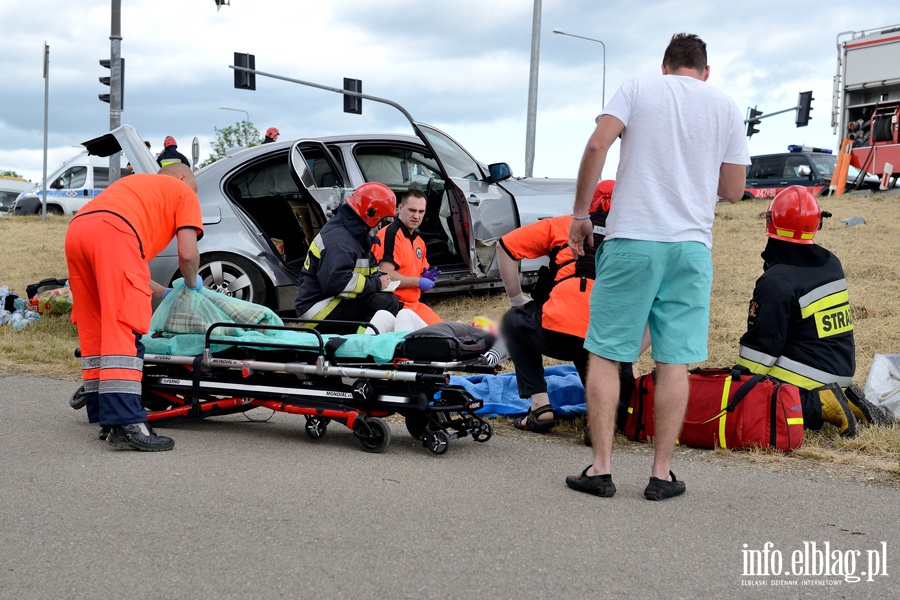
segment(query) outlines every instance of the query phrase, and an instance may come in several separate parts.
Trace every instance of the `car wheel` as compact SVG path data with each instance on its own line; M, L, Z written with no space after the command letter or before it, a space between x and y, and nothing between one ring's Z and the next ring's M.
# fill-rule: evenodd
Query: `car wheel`
M259 269L246 259L241 257L224 253L211 253L201 257L199 272L205 287L217 292L242 300L263 305L267 304L267 294L265 280Z
M64 214L62 209L57 206L47 206L46 211L48 215L58 216L62 216ZM40 214L40 207L38 210L38 214Z

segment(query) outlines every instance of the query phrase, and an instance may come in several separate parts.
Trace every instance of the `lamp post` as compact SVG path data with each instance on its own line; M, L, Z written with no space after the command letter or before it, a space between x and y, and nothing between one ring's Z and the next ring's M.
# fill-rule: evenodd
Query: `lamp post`
M245 113L246 118L247 127L242 127L244 136L244 141L243 139L244 146L249 146L250 142L247 136L248 130L251 124L249 114L249 112L245 110L226 107L223 106L218 109Z
M594 42L600 43L603 49L603 60L602 83L602 108L605 107L605 82L606 60L606 54L605 43L598 39L568 33L560 29L553 29L553 33L556 34L582 39Z

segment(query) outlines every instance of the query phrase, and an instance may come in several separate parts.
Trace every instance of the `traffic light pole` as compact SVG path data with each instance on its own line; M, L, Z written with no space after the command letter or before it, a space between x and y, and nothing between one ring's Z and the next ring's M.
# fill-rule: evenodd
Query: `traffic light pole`
M405 116L415 130L415 122L410 113L399 104L390 100L361 93L295 79L234 65L229 65L229 68L238 71L252 73L259 76L268 77L334 92L339 93L343 95L365 99L389 105L395 108Z
M121 0L111 0L111 32L110 39L111 43L110 66L110 131L119 127L121 123L122 101L121 37ZM109 184L119 179L121 162L120 152L110 156L109 175Z
M752 120L759 120L780 114L788 112L795 111L800 107L794 107L766 114L758 115ZM749 123L751 119L746 119L742 122L745 124Z

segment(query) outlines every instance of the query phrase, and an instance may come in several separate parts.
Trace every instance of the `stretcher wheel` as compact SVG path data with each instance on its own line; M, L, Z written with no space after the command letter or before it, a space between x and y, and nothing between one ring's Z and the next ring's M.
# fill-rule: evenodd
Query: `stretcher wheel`
M315 440L323 438L327 431L327 426L330 421L330 419L311 416L306 417L305 431L310 438Z
M417 440L422 440L424 437L427 429L428 417L422 413L409 413L405 415L405 424L410 436Z
M374 453L381 453L386 449L391 440L391 432L390 428L381 418L371 417L364 420L359 418L354 426L354 433L357 437L365 450Z
M444 431L438 431L428 435L426 440L428 451L435 455L444 455L449 449L449 445L450 439L448 434Z
M86 402L86 393L83 385L74 392L69 401L71 407L76 410L81 409L85 406Z
M477 442L484 443L491 439L493 432L492 425L488 422L484 421L479 424L477 429L472 433L473 439Z

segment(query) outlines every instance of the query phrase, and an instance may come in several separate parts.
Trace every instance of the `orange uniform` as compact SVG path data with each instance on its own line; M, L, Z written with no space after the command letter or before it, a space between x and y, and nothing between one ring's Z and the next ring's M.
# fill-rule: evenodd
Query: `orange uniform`
M423 271L429 267L427 260L425 243L415 230L411 232L399 219L395 219L392 223L377 232L378 241L373 246L372 250L378 263L390 261L401 275L413 277L420 277ZM417 287L398 288L393 292L403 303L403 308L412 310L429 325L441 322L440 317L428 306L420 302L421 290Z
M564 246L555 256L556 263L561 266L555 278L556 283L543 307L541 325L546 329L582 338L586 335L590 311L590 295L595 279L575 276L576 267L571 249L567 246L569 230L572 221L571 216L566 215L548 219L543 219L533 224L517 229L502 237L499 243L513 259L518 261L524 258L537 258L549 255L551 249Z
M89 420L104 425L125 425L147 421L140 402L143 359L143 347L136 339L148 331L152 311L149 267L148 262L168 245L179 229L187 227L195 229L200 237L203 231L199 199L188 185L169 175L135 174L117 181L79 211L67 230L65 248L73 299L72 320L78 328Z

